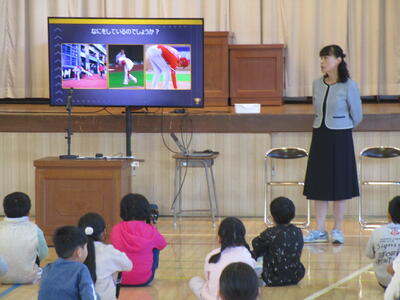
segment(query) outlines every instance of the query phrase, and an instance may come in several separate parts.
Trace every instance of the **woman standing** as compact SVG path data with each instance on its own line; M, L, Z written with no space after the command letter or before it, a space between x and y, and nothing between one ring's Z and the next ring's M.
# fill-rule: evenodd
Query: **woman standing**
M313 81L313 103L315 114L312 139L310 149L303 194L310 200L314 200L317 226L316 230L310 231L309 235L303 238L305 243L328 242L328 234L325 228L325 223L329 202L333 202L334 226L331 233L331 242L343 244L344 238L341 229L345 212L346 200L359 196L359 191L352 133L352 128L356 127L362 120L362 108L359 90L356 83L350 77L346 62L344 61L345 55L340 47L336 45L329 45L320 50L322 77Z

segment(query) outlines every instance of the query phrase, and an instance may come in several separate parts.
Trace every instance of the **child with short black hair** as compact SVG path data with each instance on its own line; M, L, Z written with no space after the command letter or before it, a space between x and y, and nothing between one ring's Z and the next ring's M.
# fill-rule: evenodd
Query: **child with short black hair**
M255 300L258 298L259 294L258 280L257 275L253 268L247 264L242 262L236 262L228 265L222 272L219 281L219 295L222 300Z
M235 217L226 217L221 223L218 230L218 236L221 247L213 250L206 256L204 267L204 278L198 276L191 279L189 285L193 292L199 299L206 300L213 300L217 299L219 290L219 282L220 276L225 267L230 264L236 262L242 262L247 264L254 268L256 263L254 259L252 258L249 246L246 241L245 236L246 232L245 227L241 220Z
M252 241L253 253L255 257L263 257L263 268L262 277L267 286L283 286L296 284L305 276L305 269L300 259L304 243L302 233L300 229L289 222L295 217L295 207L292 201L285 197L278 197L273 200L270 205L270 212L275 224L274 227L268 228Z
M391 264L400 252L400 196L396 196L388 203L388 218L390 223L374 230L371 235L366 247L366 256L374 260L373 267L374 265L374 272L379 284L383 287L387 287L391 281L392 275L387 272L388 265Z
M88 254L84 263L88 268L95 285L95 289L101 300L116 300L116 288L118 272L125 271L130 271L132 268L132 263L126 255L125 253L119 251L112 246L104 243L106 226L105 222L102 216L96 213L88 213L80 218L78 225L85 233L88 239L87 246Z
M0 224L0 255L6 263L8 267L7 273L0 277L0 282L9 284L18 283L35 283L40 279L42 270L39 266L40 261L47 257L48 253L48 248L42 230L35 224L29 220L29 214L31 206L30 198L27 194L20 192L14 192L6 196L3 201L3 206L6 217Z
M134 267L130 272L126 271L122 272L122 285L137 286L145 286L151 283L154 278L155 272L158 267L159 257L159 252L167 246L165 238L159 232L155 226L151 225L151 214L149 202L143 195L137 194L128 194L120 201L120 217L124 220L113 227L110 237L112 243L115 248L127 254L128 258L131 260Z
M65 226L57 229L54 234L53 239L56 252L59 258L54 262L47 265L43 270L38 299L41 300L73 300L77 299L94 300L98 300L94 287L93 282L88 269L83 263L87 256L87 238L85 234L80 228L73 226Z

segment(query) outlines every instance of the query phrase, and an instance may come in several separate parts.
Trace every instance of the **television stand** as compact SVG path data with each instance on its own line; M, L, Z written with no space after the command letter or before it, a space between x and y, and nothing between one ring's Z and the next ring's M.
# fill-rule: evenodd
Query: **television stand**
M126 156L128 157L132 156L131 142L132 130L132 118L131 111L132 113L132 108L131 106L127 106L125 107L126 121Z

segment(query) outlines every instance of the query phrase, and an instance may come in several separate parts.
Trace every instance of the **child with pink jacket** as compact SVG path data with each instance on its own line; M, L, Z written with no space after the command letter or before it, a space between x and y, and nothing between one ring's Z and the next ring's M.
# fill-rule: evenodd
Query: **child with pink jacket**
M111 242L115 248L125 253L132 262L134 268L130 271L122 272L122 280L121 285L132 286L147 286L154 278L155 272L158 266L160 250L164 249L167 244L165 239L159 232L156 227L150 224L150 210L149 203L145 197L139 194L128 194L121 200L120 207L120 215L123 221L113 227L111 234Z

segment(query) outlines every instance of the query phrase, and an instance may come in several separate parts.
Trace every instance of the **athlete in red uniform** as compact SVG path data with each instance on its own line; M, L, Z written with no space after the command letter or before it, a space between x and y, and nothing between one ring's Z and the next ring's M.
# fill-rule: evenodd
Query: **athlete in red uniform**
M179 52L174 48L170 46L166 45L155 45L148 48L146 52L146 55L150 63L151 63L154 74L153 75L152 84L151 88L157 88L157 84L160 78L163 73L163 88L168 90L169 86L170 79L172 76L172 83L174 88L177 89L176 70L177 67L184 67L188 66L189 62L185 57L180 57Z

